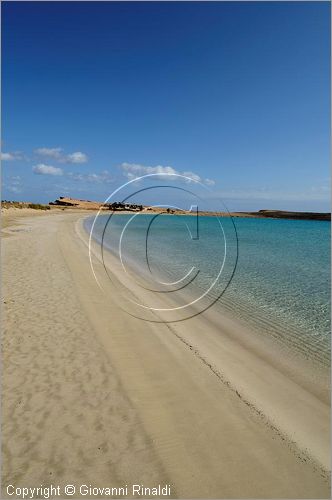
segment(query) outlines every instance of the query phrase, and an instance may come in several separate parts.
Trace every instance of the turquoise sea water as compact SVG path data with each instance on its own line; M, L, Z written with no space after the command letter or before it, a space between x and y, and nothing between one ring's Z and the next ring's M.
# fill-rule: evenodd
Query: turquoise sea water
M108 220L103 243L118 256L120 236L126 224L121 243L123 261L133 263L141 269L172 282L184 276L194 267L191 277L197 274L187 287L191 294L199 296L199 291L207 290L218 274L223 262L224 266L216 284L209 290L208 297L218 299L213 307L227 310L241 321L251 326L262 335L267 335L307 357L327 366L330 358L330 223L323 221L307 221L239 218L222 220L222 230L216 217L199 217L199 238L197 239L197 222L195 217L164 215L153 220L153 216L140 214L129 222L131 216L117 214L110 219L108 215L99 216L92 234L99 242ZM94 218L85 220L86 229L90 230ZM147 265L147 253L150 270Z

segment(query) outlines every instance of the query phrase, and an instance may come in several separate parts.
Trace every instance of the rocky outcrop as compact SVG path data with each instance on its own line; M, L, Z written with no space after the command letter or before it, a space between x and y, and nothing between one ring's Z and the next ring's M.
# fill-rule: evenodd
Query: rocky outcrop
M54 201L55 202L50 202L49 205L54 206L75 208L87 210L97 210L103 206L104 205L102 203L88 200L74 199L69 197L59 197L59 198Z
M302 220L300 219L313 220L331 220L331 213L302 212L285 211L275 210L260 210L257 214L258 216L263 217L274 218L293 219Z
M68 197L60 197L53 202L50 202L49 205L54 206L75 208L87 210L97 210L102 209L102 210L125 211L139 211L143 210L143 206L135 204L126 204L121 202L105 203L87 200L75 199Z

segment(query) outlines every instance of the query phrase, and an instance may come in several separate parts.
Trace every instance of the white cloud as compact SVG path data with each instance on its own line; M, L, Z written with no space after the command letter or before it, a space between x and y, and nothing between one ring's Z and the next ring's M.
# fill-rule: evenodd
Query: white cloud
M3 187L7 189L9 191L15 193L20 193L22 192L22 188L21 177L19 176L10 176L8 180L8 184L6 183L3 184Z
M88 159L87 155L81 152L73 152L75 153L68 154L66 157L66 161L70 163L85 163L89 160Z
M13 161L17 160L22 159L22 155L21 152L9 152L5 153L1 152L1 161Z
M46 175L59 176L63 175L63 170L60 168L44 164L39 164L35 166L32 169L35 174L42 175Z
M160 165L154 166L146 166L138 164L129 163L123 162L120 166L124 175L130 180L146 175L151 174L162 174L159 176L155 175L154 179L165 179L167 173L167 178L171 180L176 179L179 175L188 178L183 180L187 182L199 182L210 186L215 184L214 180L208 179L203 179L197 174L191 171L187 171L181 172L177 170L170 166L164 166Z
M66 163L77 164L86 163L88 160L88 156L84 153L79 151L68 154L65 154L63 148L57 147L55 148L39 148L35 149L35 154L46 157L52 158L62 163Z
M15 193L21 193L22 191L21 187L19 186L13 185L9 185L7 186L6 186L8 191Z
M97 183L109 183L113 182L113 178L110 173L106 170L98 174L94 173L83 174L79 173L75 173L71 172L67 174L68 177L76 181L82 182Z
M59 147L55 148L37 148L35 151L36 154L42 156L51 157L56 159L60 159L62 156L63 149Z
M158 165L154 167L149 166L145 166L138 164L132 164L124 162L120 166L122 170L124 175L130 180L134 179L141 176L151 174L166 174L171 177L175 174L176 175L177 173L175 169L169 166L164 166Z
M201 182L201 177L193 172L189 171L186 171L181 174L190 179L197 182Z

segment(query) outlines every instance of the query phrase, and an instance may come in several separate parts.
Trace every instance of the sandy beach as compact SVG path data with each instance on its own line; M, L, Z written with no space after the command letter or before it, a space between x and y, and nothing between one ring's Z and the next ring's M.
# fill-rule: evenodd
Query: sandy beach
M9 498L6 486L28 487L71 484L76 486L76 498L84 497L79 492L80 484L103 488L127 486L130 498L132 484L142 484L147 487L170 485L170 498L329 498L330 442L329 428L330 424L329 391L327 378L314 380L294 365L291 370L282 358L239 328L232 318L218 318L212 309L206 314L178 324L153 323L139 320L125 313L120 307L121 296L111 295L99 287L91 271L88 252L88 235L83 231L82 222L89 212L53 210L41 214L38 210L8 209L3 213L3 311L4 315L2 406L2 498ZM106 263L115 280L120 279L116 260L109 254ZM96 247L94 265L103 274Z

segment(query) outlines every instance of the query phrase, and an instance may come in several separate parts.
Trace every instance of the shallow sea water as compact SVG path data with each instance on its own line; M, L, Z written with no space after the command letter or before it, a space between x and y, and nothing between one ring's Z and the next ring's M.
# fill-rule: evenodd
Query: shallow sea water
M110 218L108 214L99 216L94 226L93 237L100 241L103 235L103 242L114 254L119 255L119 244L121 239L121 254L124 263L133 263L144 272L165 281L179 281L189 273L186 283L189 292L194 296L209 289L207 296L211 300L218 298L213 307L227 310L241 321L252 326L263 335L267 335L323 365L328 365L330 358L330 223L325 221L235 218L198 217L186 216L163 215L158 217L142 214L136 216L116 214ZM85 220L85 228L90 231L94 217Z

